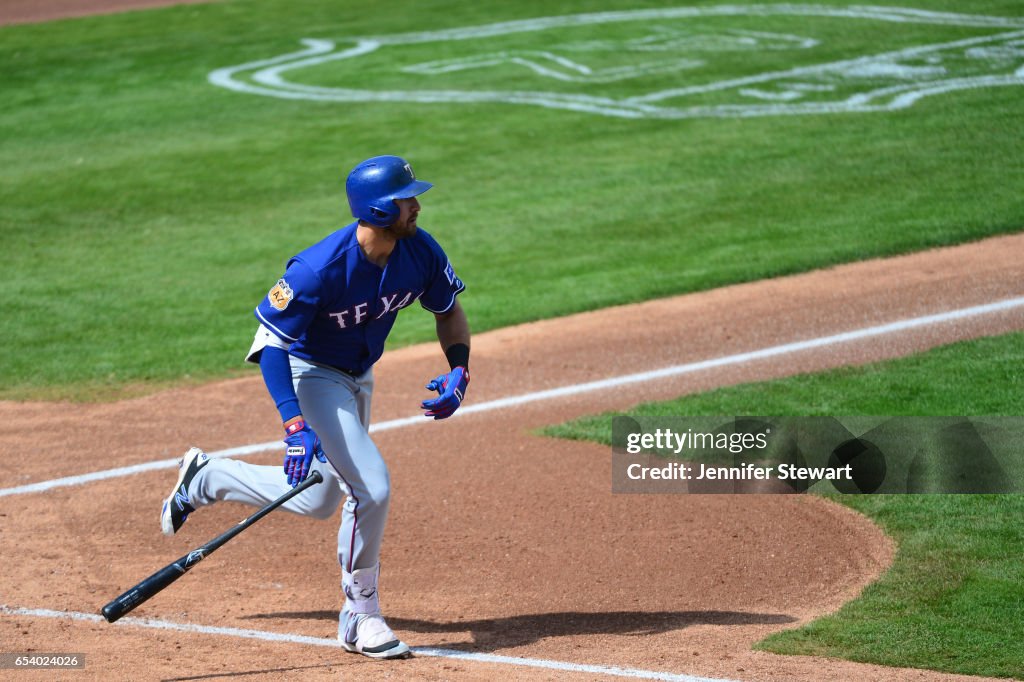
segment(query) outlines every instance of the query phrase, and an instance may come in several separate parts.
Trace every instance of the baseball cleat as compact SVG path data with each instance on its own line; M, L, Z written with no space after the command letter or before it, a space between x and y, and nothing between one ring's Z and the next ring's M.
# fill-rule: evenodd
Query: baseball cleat
M398 639L388 626L381 615L359 614L347 612L342 615L343 625L339 634L339 638L344 648L350 652L359 653L372 658L383 659L404 658L412 656L409 647Z
M162 532L168 536L174 535L184 523L191 512L195 511L188 489L198 470L209 462L209 456L199 448L193 446L185 454L179 464L179 473L177 481L173 490L163 503L161 514L161 522Z

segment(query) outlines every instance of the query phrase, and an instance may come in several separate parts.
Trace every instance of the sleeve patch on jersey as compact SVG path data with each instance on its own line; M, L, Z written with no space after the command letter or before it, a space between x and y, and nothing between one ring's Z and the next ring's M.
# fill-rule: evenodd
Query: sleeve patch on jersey
M286 309L293 297L293 291L286 281L282 277L268 293L268 300L271 306L277 310L282 311Z

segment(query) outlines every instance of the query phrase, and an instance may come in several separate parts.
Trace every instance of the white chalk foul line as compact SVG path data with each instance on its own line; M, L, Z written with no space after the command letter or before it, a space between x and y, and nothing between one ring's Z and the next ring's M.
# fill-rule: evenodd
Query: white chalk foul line
M753 351L638 373L495 400L462 408L454 416L515 406L536 401L564 397L637 383L667 378L714 368L745 363L791 353L800 352L941 323L951 322L971 317L1005 311L1024 306L1024 296L981 305L869 327L838 334L775 346Z
M410 647L416 656L447 658L482 663L499 664L538 668L560 671L672 682L727 682L731 681L664 672L611 666L580 664L553 660L516 657L423 647ZM222 636L341 649L340 643L334 639L323 638L276 632L174 622L160 619L148 619L128 616L115 622L114 627L123 626ZM74 620L101 624L105 621L100 615L80 612L22 608L0 605L0 614L15 616Z
M20 486L0 489L0 497L46 491L55 488L75 486L93 482L158 470L176 468L181 458L171 458L84 474L37 482ZM283 441L277 440L214 451L206 453L211 457L240 457L283 448ZM426 421L422 416L397 419L372 425L369 429L371 433L420 423Z
M1024 306L1024 296L920 317L911 318L837 334L769 347L753 351L672 366L664 368L497 399L460 408L453 418L481 412L518 407L535 402L566 397L660 379L785 355L943 323L953 322L973 317L1007 311ZM72 486L150 471L176 467L178 459L166 459L147 463L0 489L0 497L45 491L56 488ZM243 456L281 448L281 441L271 441L207 453L212 457ZM430 422L421 415L382 422L370 426L371 433Z

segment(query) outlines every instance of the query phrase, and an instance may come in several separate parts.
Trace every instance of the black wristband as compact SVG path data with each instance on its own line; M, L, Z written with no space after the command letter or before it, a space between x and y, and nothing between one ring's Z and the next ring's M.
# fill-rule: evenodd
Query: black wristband
M468 365L470 349L465 343L457 343L450 346L445 350L445 354L451 369L461 366L468 370Z

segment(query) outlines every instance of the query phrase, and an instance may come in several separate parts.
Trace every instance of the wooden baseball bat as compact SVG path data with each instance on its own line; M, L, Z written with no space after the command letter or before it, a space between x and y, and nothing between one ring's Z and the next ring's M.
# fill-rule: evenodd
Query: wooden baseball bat
M111 624L167 587L216 550L268 514L308 488L323 481L323 475L318 471L312 471L303 482L245 519L237 525L146 578L103 607L102 615Z

